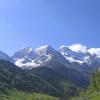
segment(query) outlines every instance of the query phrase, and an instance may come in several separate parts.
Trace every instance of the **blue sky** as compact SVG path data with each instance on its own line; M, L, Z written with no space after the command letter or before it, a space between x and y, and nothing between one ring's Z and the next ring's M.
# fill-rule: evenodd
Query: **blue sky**
M24 46L30 46L33 48L35 48L42 45L49 44L56 48L63 44L65 45L69 45L75 43L80 43L85 45L89 47L100 47L100 42L99 44L100 38L100 0L0 0L0 50L1 50L11 55L15 52L17 48L20 48Z

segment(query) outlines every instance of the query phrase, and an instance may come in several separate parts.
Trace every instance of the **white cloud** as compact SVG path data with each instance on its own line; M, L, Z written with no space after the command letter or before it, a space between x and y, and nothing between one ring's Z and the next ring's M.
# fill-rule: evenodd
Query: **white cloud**
M89 53L93 55L93 54L97 54L95 55L100 56L100 48L92 48L88 50Z
M77 44L71 44L73 45L69 46L69 49L73 50L71 51L80 52L86 52L87 51L86 46L79 44L75 43Z

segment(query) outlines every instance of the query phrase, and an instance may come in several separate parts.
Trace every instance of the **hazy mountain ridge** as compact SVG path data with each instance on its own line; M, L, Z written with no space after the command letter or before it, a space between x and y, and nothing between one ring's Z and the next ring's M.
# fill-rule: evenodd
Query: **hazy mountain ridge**
M14 63L14 62L13 58L9 56L5 53L1 51L0 52L0 60L3 60L8 61Z

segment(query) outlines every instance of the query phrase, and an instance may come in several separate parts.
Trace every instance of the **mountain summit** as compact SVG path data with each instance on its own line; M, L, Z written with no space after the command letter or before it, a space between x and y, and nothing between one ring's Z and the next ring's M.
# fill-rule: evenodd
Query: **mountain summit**
M33 68L46 65L48 64L46 63L50 63L53 59L57 59L59 62L66 61L66 60L61 54L61 53L54 49L49 45L44 45L46 46L42 46L33 50L33 49L29 47L23 48L19 50L14 54L12 58L14 59L16 65L22 68ZM61 61L59 60L62 59Z
M59 48L59 50L55 50L52 46L48 45L46 45L39 47L35 49L29 48L31 47L26 47L25 49L25 47L20 49L14 54L12 58L15 62L16 65L22 68L31 68L29 69L42 66L50 65L53 61L54 64L54 60L55 61L59 63L63 63L61 64L68 66L69 64L69 67L71 63L75 63L79 65L80 66L84 65L83 64L97 66L100 64L100 48L91 48L87 49L87 47L83 45L79 44L73 44L69 46L64 46L64 45Z
M100 59L98 47L97 49L96 47L94 52L92 48L87 49L86 46L84 46L80 44L74 44L70 46L62 46L58 49L60 50L55 50L52 46L48 45L42 46L35 49L33 49L30 47L25 47L20 49L16 52L15 53L12 57L12 58L8 56L2 52L0 52L1 54L0 59L10 61L8 60L13 59L14 62L16 66L20 67L21 69L25 69L25 71L30 71L35 73L34 71L41 76L43 75L43 79L45 78L45 80L50 76L49 73L54 73L54 72L59 74L59 76L63 77L64 80L66 80L70 81L76 85L78 86L85 87L89 84L89 80L90 74L89 74L95 67L99 67L100 63ZM47 75L48 72L48 77L44 77L45 76ZM6 58L7 56L7 60ZM38 71L40 72L37 72Z
M0 60L3 60L8 61L13 63L14 62L12 58L10 57L5 53L1 51L0 52Z
M99 62L95 60L98 58L99 59L100 58L99 54L100 52L99 48L92 49L94 48L87 49L86 46L84 46L80 44L74 44L70 46L61 46L59 49L59 50L64 57L70 62L75 62L81 64L86 63L87 64L91 64L95 62L97 63Z
M30 47L24 47L16 51L14 55L11 57L10 57L6 54L1 51L0 52L0 59L3 60L9 61L15 63L16 66L17 64L17 66L22 68L23 69L28 69L44 66L49 66L47 65L51 66L52 65L50 64L55 65L58 63L62 64L68 67L76 66L76 65L81 67L82 66L85 64L85 66L99 66L100 64L100 48L91 48L87 49L87 47L80 44L73 44L69 46L66 46L64 45L59 48L59 50L55 50L52 46L48 45L46 45L39 47L35 49L33 49Z

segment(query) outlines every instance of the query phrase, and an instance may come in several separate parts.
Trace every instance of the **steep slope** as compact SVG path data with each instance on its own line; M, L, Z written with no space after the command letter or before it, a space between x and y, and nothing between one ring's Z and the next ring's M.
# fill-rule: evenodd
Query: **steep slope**
M0 60L0 94L5 94L9 95L10 92L14 92L16 89L19 93L20 91L25 92L33 93L34 92L48 94L54 96L62 97L67 95L68 97L73 96L77 94L78 92L78 88L80 88L70 81L67 81L61 74L54 70L48 67L42 67L31 70L22 70L11 63L6 61Z
M91 78L90 84L87 90L83 91L80 92L80 96L72 99L73 100L79 100L77 99L82 100L100 100L100 70L96 70L96 71L92 73Z
M74 96L74 95L78 94L78 88L80 88L70 81L67 81L61 74L56 71L55 71L52 69L47 67L43 67L37 68L33 70L22 70L11 63L6 61L0 60L0 94L9 94L11 90L12 92L15 91L16 88L18 92L19 91L34 93L33 92L49 94L49 95L61 97L66 96L66 95L70 97L70 96Z
M100 92L100 71L98 70L92 73L91 83L87 92L89 93L96 92Z
M39 67L39 68L44 66L48 68L50 68L54 71L58 73L66 80L70 81L76 85L79 86L86 88L87 87L89 83L90 73L94 70L99 67L100 63L99 51L96 49L94 52L93 49L87 49L86 46L84 46L80 44L73 44L75 45L67 46L61 46L59 51L58 51L54 49L49 45L42 46L34 50L33 50L30 48L24 48L18 51L13 57L14 58L15 56L15 64L23 69L28 70L32 69L34 70ZM17 53L17 57L16 55Z
M33 73L38 76L42 79L46 81L52 85L59 90L60 90L63 96L67 96L66 95L70 97L70 96L74 96L74 95L78 94L78 89L79 87L75 85L75 84L70 81L66 80L61 74L56 71L52 70L51 68L45 67L39 67L41 68L36 68L36 69L29 71L32 73Z
M87 63L87 64L91 64L92 63L91 60L91 56L92 58L91 54L85 51L86 52L82 51L72 51L74 50L70 48L72 47L66 46L61 46L59 50L64 57L71 62L76 62L80 64Z
M64 56L58 51L52 48L51 46L47 45L45 46L43 46L36 49L35 52L36 56L29 61L28 60L31 58L29 57L26 58L28 59L26 62L22 59L26 59L25 58L26 55L30 54L30 49L27 50L27 53L25 53L25 56L23 56L20 58L20 56L17 56L17 60L18 59L20 60L18 61L15 61L15 65L16 63L17 62L18 66L22 68L22 69L26 69L26 70L30 69L34 69L35 71L35 68L39 67L43 67L44 66L48 68L50 68L54 71L60 74L66 80L73 82L73 83L82 87L86 87L89 83L88 72L78 70L78 66L80 65L76 64L78 65L73 64L73 65L68 62L68 60L66 60ZM22 51L24 50L22 48L19 52L23 54L23 52L24 52L26 51ZM71 66L76 66L77 68L77 69L74 67ZM20 62L20 64L18 64L18 62ZM31 51L32 53L32 48ZM16 55L16 53L14 54ZM21 63L21 67L20 65Z
M0 60L3 60L13 62L13 59L6 54L4 52L0 51Z
M18 51L14 54L12 58L15 60L15 64L23 69L30 69L42 66L44 66L52 62L53 59L57 59L55 60L64 64L67 62L65 58L57 51L52 48L51 46L47 45L45 46L40 47L35 50L33 50L30 48L24 48Z
M12 56L12 58L15 62L15 65L20 66L18 67L25 68L23 67L27 68L30 67L33 59L37 56L36 53L32 48L28 47L24 48L26 47L24 47L20 49ZM33 65L34 67L34 64Z
M65 60L68 60L70 64L68 65L73 68L74 68L83 72L92 72L90 71L97 69L95 68L99 68L100 62L100 49L98 48L93 48L87 49L86 46L79 44L74 44L70 46L62 46L59 48L59 52L67 59Z
M87 50L89 49L86 49L86 47L80 44L74 44L76 45L66 46L61 46L59 50L64 57L68 60L70 61L68 62L75 62L80 64L81 65L85 63L88 65L91 65L96 62L97 64L98 62L99 61L95 59L100 57L99 56L92 52L91 53L91 49Z
M54 57L54 58L59 60L59 62L64 62L65 63L66 62L65 58L61 55L59 51L56 50L49 45L44 45L46 46L42 46L36 49L36 51L37 55L41 56L42 55L49 55Z
M24 92L20 91L22 92L17 91L13 91L11 92L7 95L0 95L0 100L59 100L59 98L51 96L45 94L35 93L28 93Z
M23 48L19 49L13 56L12 58L16 60L18 57L20 59L25 58L29 58L31 60L36 57L36 53L35 52L32 48L28 47L25 48L24 46Z
M9 93L7 92L13 89L16 89L20 91L35 92L39 92L46 93L52 95L59 96L60 94L58 90L57 92L57 89L48 83L46 81L42 80L35 75L22 70L11 63L9 62L0 60L0 92L3 93Z
M87 49L86 46L79 44L73 44L69 46L61 46L59 50L60 51L58 51L54 49L49 45L42 46L38 48L35 49L35 50L29 47L23 48L19 50L14 54L12 58L14 59L16 65L22 68L23 69L30 69L43 66L48 65L54 60L59 63L61 63L66 66L68 67L72 67L77 69L86 70L84 69L89 70L92 70L94 68L95 70L94 66L98 67L100 64L100 48L91 48ZM87 66L87 69L86 68Z

